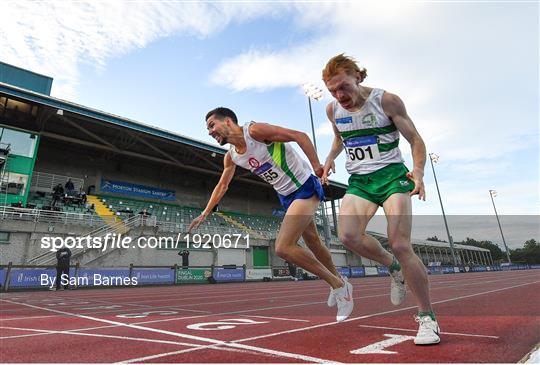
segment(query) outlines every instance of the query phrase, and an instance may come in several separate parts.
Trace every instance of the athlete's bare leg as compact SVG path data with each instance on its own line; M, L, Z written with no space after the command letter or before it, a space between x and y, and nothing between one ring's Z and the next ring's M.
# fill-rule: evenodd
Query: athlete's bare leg
M365 232L368 223L378 209L378 205L365 199L352 194L346 194L343 199L340 209L338 224L338 231L340 240L345 247L357 254L375 261L383 265L388 266L392 263L393 257L388 251L384 249L378 240Z
M313 220L313 215L318 207L319 199L315 196L309 199L298 199L293 202L288 209L283 221L275 243L276 250L276 254L283 259L292 263L316 275L327 282L333 289L342 287L344 283L340 276L334 274L318 260L311 251L298 245L297 242L301 235Z
M410 196L406 193L397 193L392 195L382 204L388 221L388 234L389 244L395 257L401 265L405 281L416 299L420 312L432 311L431 306L429 292L429 284L426 269L419 257L414 253L411 242L412 214L412 205Z
M331 273L337 277L340 276L332 260L331 254L327 247L322 243L315 224L313 217L307 227L302 234L303 239L310 251L314 254L318 261L322 263Z

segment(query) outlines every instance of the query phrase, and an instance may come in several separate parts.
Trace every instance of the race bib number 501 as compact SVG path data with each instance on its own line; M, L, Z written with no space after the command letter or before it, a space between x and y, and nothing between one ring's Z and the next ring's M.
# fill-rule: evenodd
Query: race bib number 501
M344 142L347 154L347 158L351 161L371 161L380 160L380 155L377 143L377 136L364 136L360 137L354 137L348 139Z

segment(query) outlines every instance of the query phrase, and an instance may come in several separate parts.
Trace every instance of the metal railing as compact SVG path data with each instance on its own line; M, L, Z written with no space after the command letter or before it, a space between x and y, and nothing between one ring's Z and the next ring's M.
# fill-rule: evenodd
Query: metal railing
M32 177L30 191L42 191L51 192L54 187L60 183L63 187L68 180L71 179L74 185L75 190L78 191L84 187L84 179L82 179L64 175L53 174L49 173L34 171Z
M51 223L76 224L88 226L103 225L103 220L98 215L85 213L69 212L45 210L13 207L3 205L5 206L0 206L0 219L8 220L25 221L39 223Z

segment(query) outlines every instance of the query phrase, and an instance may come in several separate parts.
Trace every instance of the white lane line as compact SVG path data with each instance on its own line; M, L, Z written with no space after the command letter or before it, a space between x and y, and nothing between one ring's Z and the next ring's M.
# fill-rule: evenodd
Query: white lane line
M431 290L438 290L456 287L478 285L478 282L474 282L470 283L470 278L463 280L455 280L456 278L451 279L453 280L446 280L443 282L453 284L434 288L433 289L433 284ZM159 308L171 308L181 310L198 312L196 310L192 310L185 308L179 308L182 306L189 306L200 305L200 303L188 304L183 305L179 303L173 307L169 306L152 306L148 305L148 307ZM481 284L489 283L512 280L516 278L524 277L527 275L522 275L518 276L506 277L502 279L486 281ZM60 300L80 300L85 298L69 298L67 297L51 299L42 299L47 301ZM250 301L250 299L242 299L240 300L232 301L212 302L212 304L217 304L232 303L246 301ZM109 312L122 311L126 308L118 309L88 313L94 315ZM365 293L366 291L375 290L375 288L366 288L366 286L370 286L374 284L362 284L362 292ZM121 302L125 305L140 306L145 306L147 305L127 303ZM310 294L298 295L299 296L309 296L318 295L318 293L314 293ZM153 302L161 301L165 301L170 299L158 299ZM259 298L255 300L265 300L265 298ZM202 313L213 313L210 311L206 311ZM34 302L34 300L30 301L26 301L27 303ZM111 304L118 304L113 302L108 302ZM365 296L368 297L375 297L376 295L371 296ZM98 301L100 300L93 299L93 301ZM281 299L285 297L277 297ZM303 289L306 290L313 290L311 289ZM466 284L459 284L464 282ZM372 278L378 278L377 276ZM378 287L381 284L377 284Z
M501 272L496 271L480 273L466 273L450 275L430 275L430 283L435 285L449 283L466 282L486 278L500 277L512 274L511 278L518 278L529 277L532 270L521 271ZM160 295L183 295L208 294L208 290L200 291L196 290L205 286L204 285L182 286L182 293L178 294L178 286L163 287L155 288L150 287L142 288L145 296ZM91 299L96 300L101 297L108 299L121 298L126 298L130 296L140 297L141 294L131 291L135 288L117 288L112 296L109 290L100 290L84 291L76 296L79 299ZM233 291L251 291L249 292L267 291L272 289L283 290L290 290L285 287L291 282L283 282L281 286L269 283L249 283L250 287L235 285ZM387 280L387 277L362 277L360 278L351 278L356 283L363 282L363 287L366 288L373 286L386 286L386 284L378 283L383 280ZM44 298L48 298L51 292L40 291L40 292L28 294L23 293L10 298L10 293L0 293L0 297L9 297L7 299L17 300L29 298L35 298L40 295ZM323 284L321 281L303 282L301 290L306 290L321 289ZM213 291L213 294L217 295L230 293L229 285L222 291ZM59 298L67 299L70 298L70 292L66 295L62 295L58 292L53 293ZM311 287L306 289L306 284Z
M187 309L183 308L179 308L172 306L146 306L143 308L120 308L108 310L99 311L91 312L84 312L84 314L91 315L96 315L109 314L113 315L117 312L124 314L138 313L146 311L150 311L163 310L169 309L176 310L182 312L188 312L208 314L214 313L210 311ZM58 317L62 315L54 315L32 316L19 317L7 318L3 318L3 316L0 316L0 321L26 320L31 319ZM16 303L20 304L23 302L18 302ZM70 307L66 309L74 309Z
M157 354L133 359L124 360L116 363L117 364L133 363L137 363L158 358L169 356L178 355L186 352L193 349L186 349L164 353ZM197 350L212 349L223 351L238 352L238 353L251 354L261 356L262 353L249 350L236 349L232 348L223 348L218 345L206 345L201 348ZM279 357L271 354L262 354L267 355L273 357Z
M432 290L440 284L444 285L448 283L452 284L485 278L494 278L497 272L488 272L481 275L473 275L474 273L466 273L467 277L456 275L434 275L430 276L430 282L432 286ZM178 287L162 288L145 288L144 296L158 295L161 297L172 297L159 300L178 300L182 301L186 296L190 297L197 294L208 294L208 291L182 291L182 293L178 293ZM103 296L103 292L98 293L101 297L94 294L85 293L76 295L78 300L91 300L96 301L100 298L107 299L119 299L133 297L136 299L141 297L141 293L127 292L133 288L119 288L118 291L123 290L127 293L119 293L111 295ZM386 288L388 284L380 282L383 280L389 280L385 277L365 277L363 278L354 278L356 283L364 280L362 287L364 291L382 288ZM327 290L322 282L318 281L311 285L311 282L302 283L302 289L291 289L275 286L276 290L285 292L289 291L300 292L318 290ZM266 283L264 288L239 288L235 287L235 292L239 291L246 291L249 293L235 294L235 296L252 296L256 292L272 290L268 285L273 285ZM227 289L223 291L213 291L212 296L206 296L203 298L222 298L232 291ZM516 272L510 277L505 277L504 281L516 278L528 277L530 274L523 274ZM365 281L365 279L381 279L374 283ZM58 297L65 300L72 299L70 295ZM123 304L128 305L142 305L138 304L128 303L124 300ZM310 287L305 287L307 283ZM186 290L192 288L182 288ZM180 296L182 296L178 299L174 298ZM19 300L24 298L17 297ZM505 276L507 272L503 272ZM443 278L446 280L439 280Z
M16 330L37 332L40 334L60 334L73 335L95 337L109 338L126 340L148 342L157 343L178 345L190 347L195 348L203 347L205 345L198 345L194 344L175 341L160 340L154 339L150 339L138 337L134 337L113 335L100 334L86 333L81 333L70 331L45 330L25 328L13 327L8 327L2 326L0 328Z
M8 319L1 318L1 320L2 322L7 321L20 320L35 319L42 318L59 317L56 315L48 315L44 316L32 316L24 317L6 318Z
M51 312L104 323L152 332L203 342L210 343L214 345L221 345L238 349L251 350L263 353L280 356L281 357L292 358L297 360L301 360L318 363L326 363L330 362L329 360L292 353L267 349L253 346L240 344L218 340L204 337L196 336L159 329L132 324L125 323L73 313L66 312L49 308L44 308L29 304L23 303L19 303L4 299L0 299L0 301L26 306Z
M161 340L157 340L135 337L108 335L98 334L80 333L69 331L59 331L43 330L9 327L0 327L0 328L24 330L30 331L41 332L27 335L12 336L4 337L7 338L14 338L43 335L52 334L62 334L95 337L119 339L124 340L148 342L154 343L167 344L186 346L199 349L213 348L217 350L224 351L247 353L256 354L260 356L259 352L229 348L225 348L214 345L197 345L180 342ZM140 358L133 361L142 360L147 358ZM152 359L152 356L148 357Z
M266 338L286 334L314 329L324 327L330 326L343 322L331 322L292 330L278 332L265 335L251 337L232 341L234 343L244 342L257 339ZM431 304L438 304L453 301L464 299L477 296L506 290L528 285L539 283L540 281L533 281L535 282L526 283L498 289L457 297L434 302ZM363 316L347 319L344 322L349 322L385 314L403 311L415 308L418 306L409 306L411 307L402 308L394 310L381 312ZM157 358L171 355L171 353L154 355L153 355L151 359L155 359ZM181 351L181 353L185 353L200 350L198 349L186 349ZM133 362L137 362L138 359L134 359ZM125 362L131 362L130 360Z
M203 318L211 316L215 316L246 313L276 309L281 309L325 303L326 302L309 302L305 303L282 306L276 306L242 310L217 313L212 313L208 315L200 315L183 317L152 320L146 321L136 322L133 324L147 324L190 319ZM111 328L118 327L115 325L109 325L86 329L79 329L73 331L84 331L92 329ZM387 296L388 293L376 295L355 297L354 299L361 299ZM485 283L466 283L468 284L454 285L452 286L459 287L483 284ZM497 282L510 280L514 278L506 278L502 279L489 281L492 282ZM89 313L94 315L112 311L103 311L101 312ZM165 307L158 306L153 308L172 308L167 306ZM45 317L54 317L58 315L53 315L51 316L42 316ZM17 318L20 319L32 318L30 316L25 318ZM407 309L415 308L413 307L408 307ZM435 288L439 290L444 288ZM7 321L12 319L3 319ZM18 301L17 304L21 304Z
M206 301L205 305L226 304L246 302L260 301L279 300L291 298L321 296L322 294L318 292L312 292L308 294L291 295L268 297L261 297L219 301ZM484 281L480 282L471 282L468 280L462 283L447 285L430 289L431 291L440 290L445 290L450 288L481 285L503 281L513 280L515 278L504 278L504 279ZM197 306L201 306L201 302L194 302L196 303L179 304L174 307L181 308ZM374 297L388 295L389 294L376 294L369 296L365 296L364 298ZM170 301L170 299L157 299L152 302ZM372 289L366 289L361 287L363 293ZM197 297L196 300L208 297ZM385 286L386 291L388 286ZM326 294L327 290L323 293Z
M473 334L463 333L445 332L441 332L441 334L450 335L464 336L475 337L490 338L497 339L500 337L498 336L485 335ZM381 329L386 329L402 331L414 332L418 332L417 331L416 329L409 329L390 327L379 326L369 325L359 325L359 327L363 327Z
M117 363L136 363L148 360L186 353L191 352L195 350L214 349L218 350L223 348L218 347L221 345L208 345L203 347L195 349L187 349L176 351L152 355L140 358L130 359L124 360ZM285 353L281 351L277 351L273 350L265 349L264 355L268 355L278 357L284 357L284 354L291 355L295 355L297 359L306 361L310 363L337 364L342 364L339 362L330 360L326 360L308 356L296 354ZM249 345L248 348L244 348L245 344L239 352L242 352L256 354L260 356L260 347L252 347L252 351L249 350ZM230 346L238 345L234 343L229 343Z
M326 303L326 301L318 301L314 302L303 302L296 304L276 306L267 307L234 311L224 312L218 313L214 313L208 316L220 315L243 314L253 312L281 309L300 307L307 306L315 305L319 304ZM197 318L203 318L207 316L201 315L202 316L197 316L174 318L170 318L153 320L149 321L138 322L135 324L145 324L154 323L175 321L179 320ZM363 296L354 297L355 300L362 299L374 298L379 297L384 297L388 296L388 292L383 294L377 294L373 295ZM454 285L457 287L461 287L475 285L483 285L486 283L466 283L468 284ZM414 308L417 306L409 307L410 308ZM499 281L507 281L505 279Z
M267 319L280 320L284 321L303 322L310 322L312 321L300 319L285 318L277 317L264 316L252 315L242 315L240 316L251 317Z
M225 315L245 313L276 309L281 309L302 306L306 306L323 303L325 302L309 302L307 303L303 303L291 305L267 307L254 309L216 313L211 313L210 316L214 315L218 316L221 315ZM179 320L201 318L209 317L209 315L197 315L195 316L189 316L185 317L161 319L137 322L133 324L145 324L174 321ZM86 331L94 329L110 328L119 327L115 325L108 325L97 327L85 328L73 330L71 331ZM52 315L50 316L40 316L19 318L1 319L4 321L21 319L56 317L58 315ZM363 296L355 298L356 299L370 298L384 296L388 294L381 294L379 295ZM479 283L468 283L460 285L458 284L452 286L458 287L476 285ZM109 312L116 312L120 310L114 310L110 311L100 311L92 313L88 313L94 315ZM492 282L506 281L514 278L514 277L510 278L489 281ZM164 307L159 306L153 308L173 308L165 305ZM443 288L435 288L439 290ZM25 335L28 337L32 335ZM17 304L21 304L18 301ZM409 307L410 309L415 307Z
M307 327L300 328L282 331L274 333L246 338L233 341L235 342L242 342L271 337L283 334L287 334L335 325L339 323L350 322L381 315L399 312L417 308L417 305L381 312L366 315L347 319L342 322L330 322ZM524 286L539 283L540 281L536 281L527 283L515 285L503 288L496 289L478 293L461 296L432 302L432 305L465 299L478 296L502 291Z
M20 335L16 335L0 337L0 340L10 339L26 337L30 337L48 335L52 333L53 332L49 332L45 333L35 333Z

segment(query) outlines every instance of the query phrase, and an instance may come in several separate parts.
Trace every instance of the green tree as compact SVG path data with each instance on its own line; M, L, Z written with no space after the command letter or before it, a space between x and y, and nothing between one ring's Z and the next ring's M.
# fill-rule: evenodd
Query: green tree
M536 264L540 263L540 245L535 239L530 239L523 244L523 248L520 248L510 251L510 254L512 262L519 263Z
M432 237L428 237L426 240L430 241L441 242L448 242L443 240L439 239L436 235Z
M539 246L540 248L540 244L536 241L537 240L531 239L524 243L524 249L527 250L531 250L538 249Z

